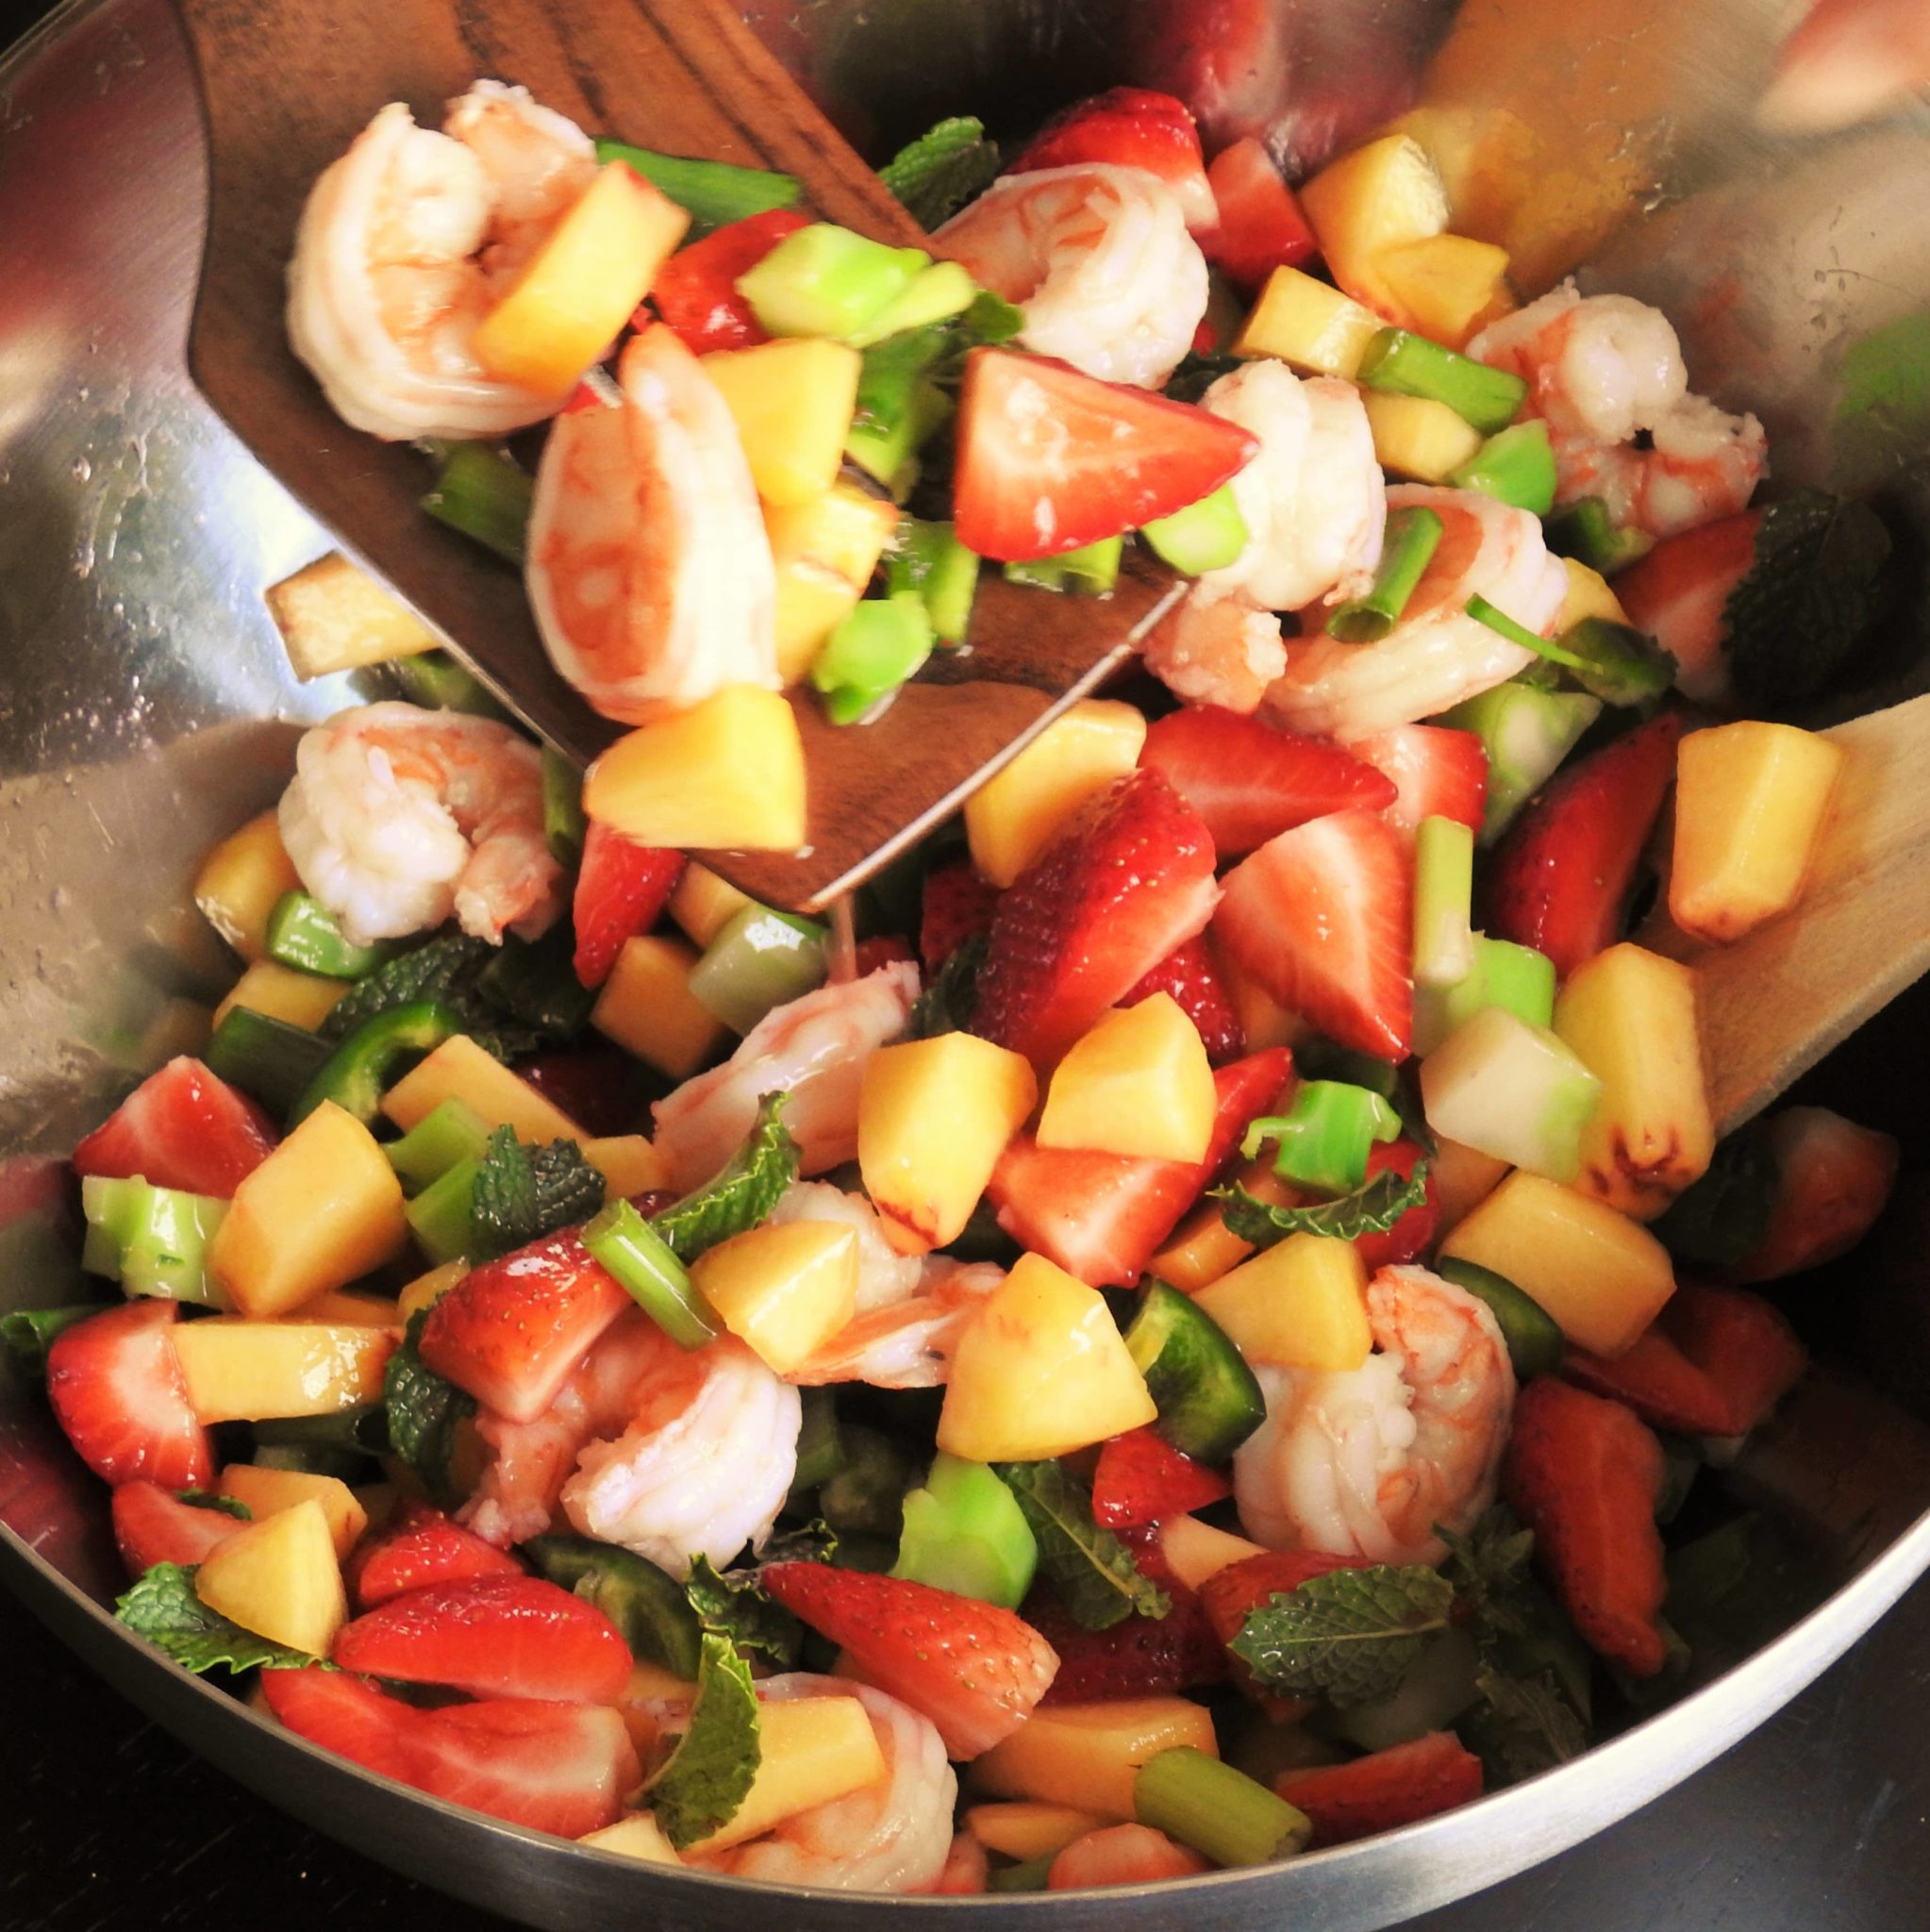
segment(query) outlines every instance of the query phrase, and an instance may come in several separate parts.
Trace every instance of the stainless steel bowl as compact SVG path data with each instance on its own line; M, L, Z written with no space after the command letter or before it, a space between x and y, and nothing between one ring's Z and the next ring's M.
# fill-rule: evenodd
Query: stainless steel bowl
M342 683L294 684L259 597L326 543L208 413L184 375L181 355L206 178L191 74L164 0L75 0L0 64L0 1308L67 1299L74 1283L71 1203L60 1157L141 1070L198 1041L231 966L187 903L197 855L282 785L294 730L351 699ZM485 1820L342 1765L165 1662L107 1614L120 1579L98 1488L67 1453L35 1394L0 1373L0 1575L118 1689L245 1784L399 1870L534 1925L728 1927L776 1911L800 1928L900 1924L909 1916L1073 1929L1185 1915L1204 1932L1306 1918L1333 1932L1388 1925L1543 1859L1667 1790L1758 1724L1856 1639L1930 1563L1930 1339L1922 1311L1922 1174L1912 1171L1873 1257L1789 1297L1825 1362L1728 1480L1799 1528L1816 1557L1819 1607L1695 1694L1560 1771L1427 1824L1276 1869L1123 1893L923 1902L743 1888L655 1872ZM1746 109L1789 8L1777 0L1468 0L1456 21L1438 0L1262 9L1252 56L1214 76L1216 113L1306 155L1351 136L1360 116L1386 112L1433 46L1427 95L1513 157L1485 182L1481 217L1546 279L1591 255L1598 280L1665 303L1701 382L1769 421L1780 475L1878 492L1918 555L1930 522L1923 457L1930 448L1930 144L1923 117L1829 142L1772 148L1750 133ZM1012 120L1172 56L1176 8L1219 22L1218 2L828 0L746 8L861 137L889 140L933 112L982 108ZM1925 1002L1912 995L1819 1078L1855 1094L1850 1110L1921 1141ZM1921 686L1925 633L1916 594L1846 704Z

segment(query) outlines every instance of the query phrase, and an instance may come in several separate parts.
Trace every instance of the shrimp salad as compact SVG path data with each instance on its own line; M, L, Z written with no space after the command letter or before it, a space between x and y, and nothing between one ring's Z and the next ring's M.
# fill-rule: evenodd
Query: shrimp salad
M534 743L432 650L397 657L360 704L305 732L281 801L208 855L194 897L241 962L202 1054L161 1066L75 1149L90 1270L120 1298L7 1318L82 1462L109 1486L129 1624L190 1670L225 1670L291 1732L403 1784L634 1860L757 1881L900 1893L1089 1888L1267 1863L1420 1820L1549 1768L1723 1664L1723 1596L1761 1552L1720 1476L1804 1374L1805 1352L1765 1285L1844 1254L1882 1211L1898 1158L1888 1137L1802 1106L1719 1141L1704 1074L1694 960L1797 906L1844 755L1830 738L1752 717L1813 691L1855 642L1780 628L1797 574L1841 568L1854 508L1798 492L1762 505L1763 427L1694 392L1673 328L1654 308L1566 284L1522 305L1495 245L1456 232L1428 153L1397 129L1291 186L1250 140L1207 161L1183 103L1124 89L1073 108L1004 170L971 123L948 123L885 172L932 232L908 251L808 218L790 181L598 142L517 88L480 80L433 130L389 105L316 186L293 244L287 321L295 352L355 429L425 443L436 512L517 563L557 670L628 733L585 774ZM821 918L759 904L731 883L731 852L799 846L807 791L794 703L857 733L931 653L966 648L982 568L1058 595L1106 596L1132 541L1183 582L1130 677L1063 713L919 850ZM306 674L365 664L400 618L339 558L275 608ZM533 473L498 440L545 424Z

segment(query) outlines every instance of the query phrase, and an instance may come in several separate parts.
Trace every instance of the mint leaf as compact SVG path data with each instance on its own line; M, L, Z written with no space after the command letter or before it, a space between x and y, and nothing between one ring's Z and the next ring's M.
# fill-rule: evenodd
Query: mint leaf
M1778 1165L1763 1136L1750 1128L1722 1141L1705 1173L1673 1200L1649 1227L1676 1259L1699 1266L1726 1268L1742 1261L1766 1237L1779 1179Z
M483 941L459 934L431 940L390 960L355 983L324 1018L318 1031L324 1040L343 1040L364 1022L404 1006L427 1000L449 1008L461 1017L465 1032L495 1058L504 1062L534 1050L545 1041L545 1032L524 1024L489 995L487 974L497 960L497 949Z
M420 1334L430 1310L422 1308L409 1320L403 1342L391 1357L385 1370L384 1410L391 1449L421 1477L433 1501L445 1506L458 1499L451 1479L451 1457L458 1429L476 1409L474 1398L428 1369L419 1355Z
M697 1693L682 1740L649 1789L649 1798L660 1827L679 1851L719 1829L735 1816L754 1779L761 1758L757 1703L749 1668L725 1636L707 1632L703 1638Z
M1571 677L1582 690L1613 707L1632 706L1661 697L1673 681L1678 670L1676 659L1656 639L1626 624L1601 617L1585 618L1562 633L1558 641L1575 659L1568 666Z
M1522 1597L1530 1581L1528 1568L1536 1539L1503 1504L1486 1511L1465 1534L1437 1524L1436 1532L1451 1553L1441 1571L1472 1618L1477 1640L1494 1634L1522 1634L1530 1626Z
M175 1492L177 1500L189 1506L214 1510L242 1521L253 1521L253 1510L238 1498L228 1497L212 1491L188 1490Z
M909 1018L907 1038L926 1039L951 1032L970 1029L977 1007L977 981L989 949L989 933L979 932L967 937L949 954L913 1005Z
M802 1627L797 1619L763 1591L754 1571L720 1572L701 1555L693 1562L685 1586L688 1599L707 1634L724 1637L738 1651L755 1653L782 1672L795 1668L802 1640Z
M1290 1696L1323 1698L1339 1706L1371 1703L1392 1692L1419 1655L1426 1639L1446 1627L1455 1591L1445 1578L1424 1565L1339 1570L1315 1578L1251 1611L1229 1648L1249 1666L1260 1687Z
M10 1311L0 1317L0 1344L4 1344L19 1370L33 1378L44 1375L47 1353L59 1333L79 1321L104 1310L104 1304L85 1304L58 1307Z
M1198 404L1205 392L1215 381L1246 366L1241 358L1218 351L1190 351L1173 372L1161 392L1171 400Z
M1090 1492L1057 1460L993 1464L994 1471L1012 1491L1038 1544L1040 1569L1068 1612L1082 1627L1092 1630L1107 1629L1132 1613L1154 1620L1165 1617L1172 1607L1169 1596L1140 1574L1127 1546L1093 1520Z
M886 187L925 228L934 228L987 188L999 172L1000 158L996 144L985 139L983 123L972 116L946 118L897 152L877 173Z
M1481 1757L1492 1787L1514 1783L1575 1757L1588 1748L1589 1740L1584 1723L1549 1671L1526 1677L1510 1675L1486 1664L1476 1674L1477 1705L1458 1724L1471 1748Z
M718 1243L762 1224L798 1175L799 1149L780 1118L789 1095L776 1091L763 1097L757 1119L743 1144L712 1180L652 1218L651 1224L682 1261L688 1262Z
M471 1223L476 1239L474 1259L483 1260L507 1254L561 1228L585 1221L603 1206L607 1187L601 1174L587 1161L578 1143L561 1139L543 1145L521 1143L510 1125L499 1126L491 1136L474 1184Z
M1238 1186L1210 1190L1208 1197L1223 1203L1222 1219L1231 1232L1258 1248L1268 1248L1291 1234L1305 1232L1349 1241L1391 1228L1408 1210L1425 1204L1427 1162L1417 1159L1411 1175L1404 1177L1392 1168L1385 1169L1354 1192L1329 1202L1297 1208L1271 1207Z
M185 1669L197 1674L221 1665L236 1670L305 1668L321 1661L308 1653L291 1650L243 1629L205 1606L194 1590L195 1568L164 1563L153 1566L116 1603L116 1617L129 1628L149 1639Z

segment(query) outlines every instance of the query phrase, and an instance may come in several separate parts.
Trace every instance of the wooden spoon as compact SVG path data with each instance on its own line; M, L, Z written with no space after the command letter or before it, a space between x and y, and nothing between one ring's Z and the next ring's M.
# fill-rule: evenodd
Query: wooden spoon
M1727 946L1710 946L1684 936L1660 910L1639 936L1643 945L1695 965L1705 1060L1711 1073L1709 1098L1718 1132L1725 1134L1753 1116L1930 967L1930 695L1847 722L1822 734L1841 745L1847 757L1798 907Z
M923 233L724 0L333 0L317 8L280 0L176 0L199 71L209 138L211 203L202 277L191 328L189 364L207 398L271 473L350 553L420 609L464 662L524 720L580 763L592 758L620 730L592 712L549 666L516 573L420 511L429 474L419 453L358 434L337 419L288 346L282 308L297 219L311 185L387 102L402 100L428 125L480 75L518 82L586 128L670 153L774 169L800 177L809 205L825 218L905 245ZM834 727L807 693L793 698L809 768L810 841L799 855L707 853L706 861L759 900L801 911L824 906L922 836L1060 710L1126 661L1134 636L1173 586L1155 564L1132 558L1109 600L1057 598L984 575L967 653L937 658L875 724Z

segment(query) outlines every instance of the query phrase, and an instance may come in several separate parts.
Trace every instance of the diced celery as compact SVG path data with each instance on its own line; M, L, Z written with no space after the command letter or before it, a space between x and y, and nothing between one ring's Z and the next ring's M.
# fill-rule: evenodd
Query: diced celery
M1168 1834L1222 1867L1253 1867L1295 1855L1310 1841L1313 1826L1306 1814L1251 1776L1196 1748L1179 1744L1156 1753L1141 1765L1134 1780L1133 1800L1138 1822Z
M1579 1169L1581 1137L1597 1106L1602 1082L1558 1037L1546 1027L1532 1025L1503 1007L1489 1007L1461 1024L1422 1062L1421 1086L1427 1122L1436 1133L1554 1181L1568 1182Z
M929 521L907 517L900 521L886 565L888 593L895 595L912 592L922 598L935 637L940 643L956 645L965 641L975 594L980 558L957 540L955 526L950 521Z
M351 980L364 977L397 953L394 943L358 944L346 938L333 914L309 893L297 890L285 892L271 909L264 932L264 948L270 958L291 968L333 978Z
M1414 900L1413 974L1418 986L1449 987L1465 978L1473 966L1472 913L1473 831L1467 824L1439 815L1423 818L1417 832Z
M1469 1018L1491 1007L1503 1008L1534 1027L1551 1026L1557 975L1552 960L1537 950L1476 934L1472 941L1473 962L1468 975L1452 986L1416 988L1414 1041L1416 1054L1426 1056Z
M1331 610L1325 623L1328 635L1344 643L1362 644L1377 641L1389 635L1403 613L1439 543L1445 526L1438 512L1420 505L1397 509L1388 517L1381 556L1373 587L1365 595L1345 601Z
M491 1132L486 1123L459 1099L443 1100L401 1138L386 1144L383 1151L407 1191L415 1194L429 1187L459 1163L479 1161L487 1148Z
M817 923L755 904L740 908L720 929L689 974L688 991L708 1010L740 1034L746 1034L772 1009L815 989L824 980L826 929Z
M587 833L587 822L581 805L582 771L570 759L547 742L541 749L545 839L552 855L563 866L574 868L580 860Z
M1064 592L1099 595L1108 594L1116 584L1123 555L1123 537L1114 537L1047 558L1006 563L1003 574L1010 581Z
M939 1453L922 1487L904 1495L900 1552L891 1574L1009 1608L1018 1608L1031 1584L1039 1559L1036 1540L1013 1493L989 1466Z
M467 1257L474 1243L473 1214L474 1185L483 1162L477 1158L458 1160L405 1205L405 1216L419 1246L431 1263L438 1266Z
M686 209L692 218L688 239L696 240L721 226L759 214L797 206L803 192L798 179L788 175L722 162L665 155L609 139L598 139L594 146L599 164L620 159L657 188L665 196Z
M1529 797L1546 782L1599 714L1602 701L1582 692L1545 690L1521 681L1509 681L1467 699L1442 716L1441 724L1475 733L1487 751L1489 774L1481 843L1493 844Z
M932 263L921 271L904 291L847 339L855 346L865 348L898 333L937 324L960 314L969 308L979 291L967 270L957 262L947 260Z
M214 1031L203 1058L210 1072L258 1099L275 1115L285 1115L333 1052L333 1044L308 1030L238 1005L230 1009Z
M82 1208L87 1225L81 1266L87 1271L119 1282L127 1295L164 1298L225 1308L230 1302L205 1267L207 1246L227 1213L227 1201L151 1184L138 1177L125 1179L88 1176L81 1183Z
M1523 378L1489 367L1408 331L1385 327L1374 336L1362 358L1357 380L1379 391L1439 401L1485 435L1491 435L1509 425L1528 391Z
M847 341L901 297L931 261L923 250L891 247L831 224L817 223L792 233L738 279L738 288L760 325L774 337L822 337Z
M1546 532L1548 546L1558 554L1572 557L1606 577L1639 559L1654 545L1654 539L1639 529L1616 526L1603 499L1588 496L1566 508L1548 522Z
M605 1207L585 1226L581 1234L585 1247L673 1341L687 1350L697 1350L717 1338L723 1327L695 1288L682 1261L629 1201L621 1199Z
M1140 533L1155 553L1174 569L1194 576L1232 564L1244 550L1251 535L1230 485L1223 485L1206 496L1165 517L1153 520L1141 526Z
M923 596L912 591L862 600L832 631L811 664L810 683L824 698L827 714L838 724L853 723L916 672L929 656L936 640Z
M1536 419L1511 425L1490 437L1469 461L1451 473L1447 480L1451 487L1482 491L1501 502L1543 517L1553 508L1556 489L1556 469L1545 422Z
M1263 1117L1250 1124L1241 1150L1248 1159L1257 1158L1265 1141L1275 1141L1274 1172L1298 1184L1338 1194L1348 1193L1363 1184L1371 1146L1399 1138L1400 1119L1386 1098L1367 1089L1334 1081L1307 1080L1297 1085L1288 1114Z

